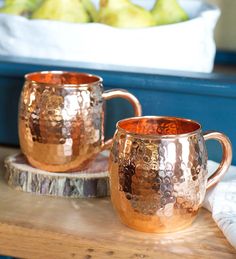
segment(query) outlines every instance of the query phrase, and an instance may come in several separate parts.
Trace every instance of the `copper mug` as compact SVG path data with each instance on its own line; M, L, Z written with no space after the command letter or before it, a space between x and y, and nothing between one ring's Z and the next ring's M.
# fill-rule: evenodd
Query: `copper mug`
M177 231L184 228L192 223L195 218L204 198L206 191L217 183L226 172L231 163L232 157L232 148L229 139L221 133L215 131L202 133L201 126L198 122L186 119L171 117L141 117L126 119L118 122L116 131L113 140L113 144L110 155L110 160L109 164L111 197L112 203L122 222L128 226L139 231L160 233ZM223 148L223 158L218 169L208 178L207 165L208 158L205 143L207 139L214 139L219 141Z
M127 99L133 106L135 116L141 116L141 107L137 98L130 93L122 89L103 91L103 81L101 77L89 74L72 72L53 71L51 72L38 72L25 75L25 83L21 95L19 107L19 137L21 149L27 158L30 164L40 169L55 172L64 172L74 170L82 170L86 168L91 160L101 151L111 146L111 140L104 142L104 101L112 98L119 97Z

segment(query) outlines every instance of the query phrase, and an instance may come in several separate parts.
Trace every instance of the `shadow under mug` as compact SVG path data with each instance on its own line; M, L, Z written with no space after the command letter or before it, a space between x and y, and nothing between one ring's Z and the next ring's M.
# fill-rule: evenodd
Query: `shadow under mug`
M111 146L112 140L104 141L104 101L109 99L118 97L127 99L132 104L135 116L141 116L141 106L137 98L127 91L120 89L103 91L103 81L101 77L94 75L83 73L56 71L30 73L25 76L25 83L21 94L18 119L20 147L30 164L40 169L55 172L62 172L74 170L82 170L86 168L91 160L101 151Z
M177 231L184 228L193 222L204 199L206 191L218 182L226 172L231 163L232 157L232 148L229 139L221 133L217 132L210 132L202 133L201 126L198 122L181 118L169 117L141 117L122 120L117 123L117 128L113 140L113 144L110 155L109 167L111 198L113 205L122 222L128 226L137 230L148 232L155 232L160 233ZM218 169L208 179L207 164L208 157L205 142L208 138L217 140L221 143L223 150L223 158Z

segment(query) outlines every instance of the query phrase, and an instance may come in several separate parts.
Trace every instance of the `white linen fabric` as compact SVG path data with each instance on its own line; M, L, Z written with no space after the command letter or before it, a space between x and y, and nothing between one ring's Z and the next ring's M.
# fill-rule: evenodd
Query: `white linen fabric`
M207 209L212 212L212 216L215 221L233 247L236 248L236 166L231 166L223 179L213 188L207 192L203 205ZM211 172L215 171L219 164L212 161L208 161L208 171Z

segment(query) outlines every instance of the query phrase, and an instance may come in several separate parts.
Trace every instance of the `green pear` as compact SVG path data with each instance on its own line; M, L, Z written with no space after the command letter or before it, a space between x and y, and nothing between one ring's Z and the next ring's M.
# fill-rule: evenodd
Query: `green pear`
M0 9L0 13L8 14L19 15L25 15L25 6L21 5L9 5L5 6L1 8Z
M0 9L0 13L12 14L17 15L27 15L31 12L36 9L42 0L7 0L4 2L4 6L1 8Z
M156 21L156 25L159 25L176 23L188 20L189 18L187 14L178 3L177 0L157 0L151 12Z
M43 2L38 9L34 12L33 13L31 17L33 19L41 19L58 20L68 22L72 22L85 23L90 21L90 18L83 5L81 1L82 0L44 0Z
M41 4L43 0L5 0L5 6L16 5L25 5L29 11L32 11L36 9L39 5L40 4Z
M91 19L91 21L95 21L93 22L97 21L98 16L98 12L95 6L94 5L91 1L92 0L82 0L82 3L85 9L89 15Z
M128 0L100 0L100 8L98 18L98 22L102 23L116 27L127 28L137 28L153 26L155 25L155 21L150 12L147 10L137 5L133 4Z

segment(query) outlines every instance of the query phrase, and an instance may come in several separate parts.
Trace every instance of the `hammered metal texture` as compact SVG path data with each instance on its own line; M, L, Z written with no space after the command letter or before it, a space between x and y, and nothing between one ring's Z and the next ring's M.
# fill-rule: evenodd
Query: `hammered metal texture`
M66 171L80 167L84 168L93 157L93 154L97 154L100 150L103 142L103 124L104 118L102 93L103 89L102 83L98 77L90 78L88 85L75 85L83 82L83 77L87 75L82 73L82 79L77 79L76 76L79 78L79 74L73 73L61 73L55 74L51 73L51 77L49 79L50 73L46 74L42 74L39 76L32 74L32 80L26 80L21 96L19 108L19 131L20 145L23 152L27 157L29 162L34 166L47 171ZM37 76L38 83L34 80Z
M199 208L205 196L207 180L207 154L204 140L200 129L188 134L180 134L191 130L191 122L182 123L169 121L164 118L160 121L153 119L153 122L146 120L139 119L127 121L126 125L122 128L121 123L118 127L113 140L113 146L111 151L109 168L110 174L111 196L112 202L122 222L130 227L141 231L150 232L170 232L179 230L191 224L197 214ZM135 132L135 134L130 133L130 129ZM139 122L136 126L134 122Z

